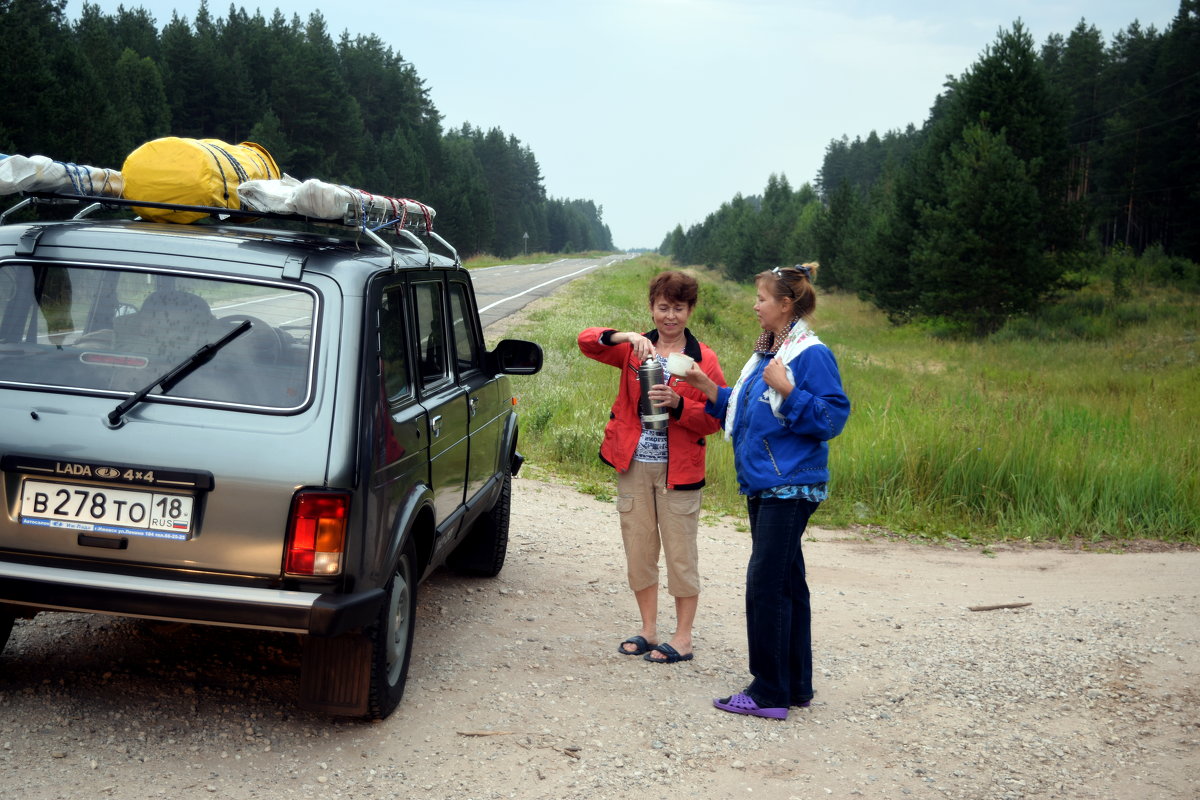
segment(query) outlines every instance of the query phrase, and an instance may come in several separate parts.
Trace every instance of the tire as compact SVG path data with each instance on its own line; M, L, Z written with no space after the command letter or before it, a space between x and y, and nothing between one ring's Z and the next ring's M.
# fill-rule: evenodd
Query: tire
M371 719L384 719L395 709L402 698L410 664L415 625L418 570L415 548L411 539L403 550L387 589L387 600L381 608L378 618L366 632L370 645L370 682L367 717Z
M16 616L12 607L0 604L0 653L2 653L6 646L12 631Z
M471 530L449 558L448 563L450 567L461 574L482 577L495 577L501 571L506 558L509 533L511 502L511 473L507 465L504 469L501 490L495 504L476 521Z

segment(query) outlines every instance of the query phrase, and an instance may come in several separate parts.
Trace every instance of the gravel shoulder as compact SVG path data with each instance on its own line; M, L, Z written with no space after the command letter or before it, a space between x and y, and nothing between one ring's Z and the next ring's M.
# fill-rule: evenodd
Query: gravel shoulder
M1188 799L1200 796L1200 719L1197 672L1200 661L1200 552L1101 554L1059 550L928 546L865 538L853 531L813 529L805 545L813 595L817 701L780 722L733 716L712 709L710 700L746 684L741 584L750 542L734 518L703 520L700 546L703 583L693 662L659 666L616 653L617 642L636 631L636 607L627 589L615 510L562 484L523 477L514 480L512 538L507 565L496 580L476 580L439 572L421 588L416 649L405 700L384 723L331 720L297 711L290 702L298 686L299 641L291 636L148 623L80 614L46 614L19 623L0 661L0 767L4 796L27 798L379 798L856 797ZM970 607L1019 604L1023 607L971 612ZM661 634L672 625L664 594Z

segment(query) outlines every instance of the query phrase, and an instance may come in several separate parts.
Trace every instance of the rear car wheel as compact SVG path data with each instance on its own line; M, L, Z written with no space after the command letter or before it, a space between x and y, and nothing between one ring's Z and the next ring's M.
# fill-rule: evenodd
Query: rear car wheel
M448 560L448 564L459 573L482 577L494 577L501 571L506 558L509 530L511 503L511 472L506 465L503 475L501 490L493 507L481 515L467 535Z
M417 583L418 579L415 547L410 539L404 548L387 588L387 599L381 608L377 620L366 632L370 645L370 681L368 718L385 719L396 707L402 698L409 668L415 625Z

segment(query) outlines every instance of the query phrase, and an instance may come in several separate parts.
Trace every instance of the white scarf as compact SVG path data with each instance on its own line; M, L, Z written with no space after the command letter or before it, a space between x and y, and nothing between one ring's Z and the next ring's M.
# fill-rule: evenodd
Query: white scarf
M738 379L733 388L727 407L724 427L726 440L731 439L737 408L738 399L744 383L755 370L760 360L778 357L784 363L788 382L795 386L795 379L789 365L794 358L809 347L821 343L816 335L803 320L798 320L788 333L783 343L775 354L753 353L744 366ZM781 421L784 417L779 410L784 398L774 389L768 387L764 395L770 404L772 412Z

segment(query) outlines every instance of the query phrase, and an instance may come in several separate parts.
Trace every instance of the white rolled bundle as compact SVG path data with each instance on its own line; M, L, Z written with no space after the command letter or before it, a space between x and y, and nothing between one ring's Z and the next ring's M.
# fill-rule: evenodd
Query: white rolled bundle
M285 174L279 179L254 179L242 182L237 193L244 208L266 212L291 214L296 212L292 201L300 182L289 175Z
M348 203L358 205L360 201L359 193L348 187L332 184L315 179L305 180L297 189L292 201L297 213L320 219L340 219L345 216Z
M41 155L27 156L13 155L0 158L0 195L28 191L52 191L88 195L120 196L125 188L121 173L116 170L56 161Z
M280 179L261 179L245 181L239 186L239 197L246 208L276 213L298 214L316 219L341 220L346 216L348 207L352 208L356 217L382 216L386 220L405 215L427 216L431 224L435 210L416 201L372 194L346 186L333 184L315 179L300 182L286 174Z

